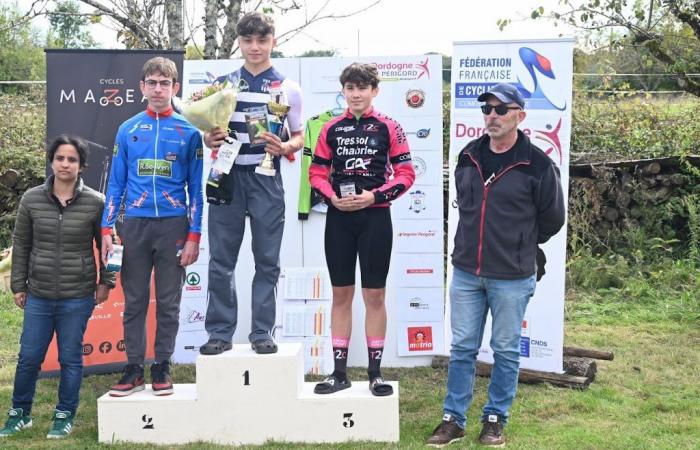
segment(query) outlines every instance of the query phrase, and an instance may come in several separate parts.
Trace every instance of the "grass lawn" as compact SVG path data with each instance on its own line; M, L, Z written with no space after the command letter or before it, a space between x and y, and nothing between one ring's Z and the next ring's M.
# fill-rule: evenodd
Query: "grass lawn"
M566 314L566 345L614 351L615 361L598 361L598 379L584 392L542 385L520 385L506 433L509 449L698 449L700 445L700 311L700 269L684 266L681 281L672 277L664 283L648 288L659 295L645 297L645 301L639 302L608 290L569 290ZM446 369L415 368L411 369L385 369L385 378L401 380L401 442L397 445L358 443L339 445L292 445L273 443L262 448L424 448L423 442L440 420L442 399L445 393ZM50 415L56 401L57 379L39 380L33 413L35 420L34 428L1 442L3 449L95 448L166 448L134 444L105 446L97 443L96 399L106 391L116 375L86 377L83 384L80 407L73 434L64 441L50 441L44 438L50 424ZM3 294L0 298L0 409L9 408L22 316L9 297ZM447 448L481 448L476 443L480 425L475 421L484 402L488 379L478 378L475 387L475 401L468 415L467 438ZM174 366L174 377L177 382L194 382L194 368L190 366ZM643 273L630 275L629 284L638 289L650 278ZM191 449L224 447L201 443L177 447ZM352 379L365 380L363 370L352 370Z

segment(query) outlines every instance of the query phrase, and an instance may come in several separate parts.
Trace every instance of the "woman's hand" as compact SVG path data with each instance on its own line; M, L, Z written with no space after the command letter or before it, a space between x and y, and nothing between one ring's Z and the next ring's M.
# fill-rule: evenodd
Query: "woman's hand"
M21 309L24 309L26 302L27 295L26 292L22 292L14 294L14 301L17 306Z
M96 286L95 297L95 304L98 305L104 302L108 299L110 289L107 285L101 284L97 284Z

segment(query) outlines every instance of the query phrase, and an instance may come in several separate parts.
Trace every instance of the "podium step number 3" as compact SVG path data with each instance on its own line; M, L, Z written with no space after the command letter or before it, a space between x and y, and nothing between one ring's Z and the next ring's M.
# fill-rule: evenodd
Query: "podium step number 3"
M386 397L371 396L366 380L355 382L351 388L328 395L313 394L314 383L304 383L302 345L297 343L281 343L277 354L258 355L246 345L234 345L233 349L220 355L209 356L199 355L196 364L196 384L176 384L172 396L158 397L153 395L150 385L143 391L121 398L110 397L106 394L98 399L98 427L99 441L105 443L124 441L144 443L175 444L202 441L228 445L261 444L271 440L279 442L333 443L353 441L399 442L399 385L393 381L394 394Z

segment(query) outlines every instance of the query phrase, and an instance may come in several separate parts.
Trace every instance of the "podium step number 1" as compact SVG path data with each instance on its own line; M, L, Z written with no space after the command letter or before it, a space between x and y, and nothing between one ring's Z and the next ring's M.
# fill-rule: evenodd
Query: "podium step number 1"
M111 397L106 394L98 399L98 437L100 442L109 443L118 441L164 444L176 444L200 441L230 445L261 444L271 440L280 442L335 443L355 440L360 441L399 442L399 383L391 382L395 394L385 397L375 397L370 393L367 380L357 381L349 389L326 395L313 394L315 383L304 383L302 345L297 343L281 343L277 354L258 355L247 345L234 345L232 350L213 356L199 355L196 364L196 384L175 384L173 396L154 397L149 384L144 391L120 398Z

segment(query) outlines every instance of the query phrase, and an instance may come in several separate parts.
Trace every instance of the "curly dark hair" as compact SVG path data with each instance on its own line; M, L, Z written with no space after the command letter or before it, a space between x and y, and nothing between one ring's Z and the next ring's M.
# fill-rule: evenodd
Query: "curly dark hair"
M346 67L342 72L340 76L340 82L343 87L348 82L363 85L370 85L374 88L377 88L380 80L377 68L373 64L359 63L355 62Z

